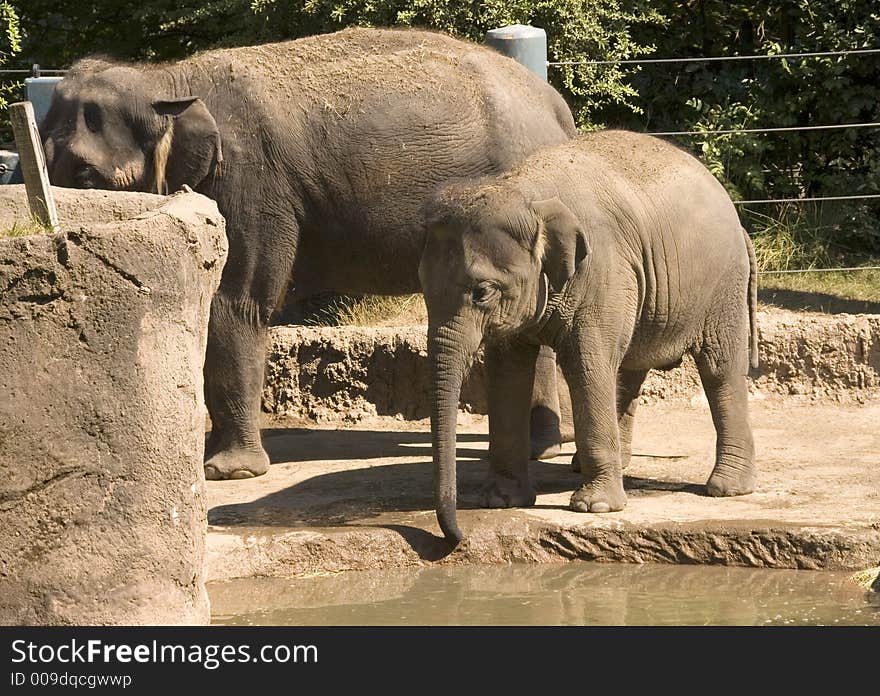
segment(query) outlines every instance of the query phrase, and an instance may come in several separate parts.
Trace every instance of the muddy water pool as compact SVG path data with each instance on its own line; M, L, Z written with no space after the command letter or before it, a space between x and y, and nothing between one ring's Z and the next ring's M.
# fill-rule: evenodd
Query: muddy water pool
M880 593L866 591L852 581L850 572L779 570L707 566L631 565L572 562L552 565L445 566L379 571L358 571L295 579L257 578L211 582L208 586L214 623L230 625L865 625L880 626Z

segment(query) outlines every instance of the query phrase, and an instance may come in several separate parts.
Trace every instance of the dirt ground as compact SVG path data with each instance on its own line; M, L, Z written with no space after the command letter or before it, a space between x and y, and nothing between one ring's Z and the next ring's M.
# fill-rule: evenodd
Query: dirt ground
M754 399L751 405L759 468L759 487L752 495L727 499L710 498L703 493L714 453L714 433L706 401L644 404L637 415L633 461L624 474L629 503L625 512L590 516L565 509L580 477L568 468L574 444L565 445L563 456L548 462L532 462L531 471L539 496L533 509L475 510L477 489L485 473L488 423L484 416L461 413L458 434L460 525L469 538L452 553L440 535L433 510L430 430L428 421L376 416L345 427L267 416L264 441L273 463L268 475L250 480L208 482L209 512L207 567L209 580L254 576L290 577L437 563L549 562L576 558L588 560L691 563L800 568L856 569L880 565L880 399L860 404L817 403L800 397Z

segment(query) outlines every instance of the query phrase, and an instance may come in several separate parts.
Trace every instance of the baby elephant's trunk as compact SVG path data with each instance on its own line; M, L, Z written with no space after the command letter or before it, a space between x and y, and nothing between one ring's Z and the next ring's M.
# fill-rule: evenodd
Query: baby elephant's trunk
M476 336L473 331L463 330L460 320L456 318L439 326L430 325L428 340L429 361L431 366L431 395L432 401L431 420L435 500L438 521L443 534L454 546L464 538L457 524L456 427L461 388L465 373L481 341L482 336Z

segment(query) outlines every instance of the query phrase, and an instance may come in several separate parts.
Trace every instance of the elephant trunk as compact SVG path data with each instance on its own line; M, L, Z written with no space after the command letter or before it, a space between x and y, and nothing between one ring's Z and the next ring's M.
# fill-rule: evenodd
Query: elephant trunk
M469 330L463 330L460 316L438 326L433 324L429 326L428 343L429 360L431 365L431 395L432 401L431 420L435 499L438 521L444 535L454 546L464 539L456 520L457 485L456 472L456 428L458 407L463 378L473 356L479 347L482 337Z

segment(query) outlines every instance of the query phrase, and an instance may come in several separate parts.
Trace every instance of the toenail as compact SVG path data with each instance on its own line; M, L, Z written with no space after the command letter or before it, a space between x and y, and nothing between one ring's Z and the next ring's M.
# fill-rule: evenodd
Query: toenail
M230 479L236 479L236 480L252 478L255 477L253 473L249 471L244 469L239 470L235 471L230 475Z

